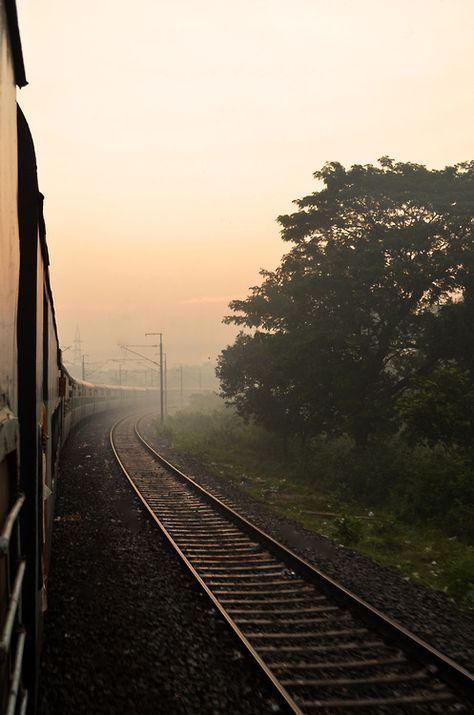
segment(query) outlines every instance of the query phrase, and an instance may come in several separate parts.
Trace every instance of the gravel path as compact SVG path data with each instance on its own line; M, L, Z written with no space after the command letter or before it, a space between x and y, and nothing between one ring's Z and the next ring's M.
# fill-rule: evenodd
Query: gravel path
M263 502L259 502L224 480L210 475L196 462L158 442L150 418L142 421L140 428L151 444L170 461L216 495L220 494L231 500L235 509L261 528L314 564L321 570L434 646L471 670L474 657L474 614L459 609L445 595L404 579L397 570L380 565L369 559L322 536L308 531L296 523L272 514Z
M62 456L52 549L52 564L49 583L49 608L46 617L40 688L40 715L165 714L265 714L279 711L267 685L240 651L235 641L167 543L152 524L114 461L108 440L108 431L113 419L110 415L87 420L72 434Z

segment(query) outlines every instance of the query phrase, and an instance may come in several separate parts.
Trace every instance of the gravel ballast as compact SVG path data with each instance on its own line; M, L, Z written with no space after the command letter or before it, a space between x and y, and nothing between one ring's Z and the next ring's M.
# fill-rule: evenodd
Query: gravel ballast
M467 668L471 670L474 653L474 618L472 613L459 609L445 594L427 588L403 577L397 570L378 564L370 559L325 537L306 530L297 523L273 514L264 502L259 502L224 479L209 475L200 464L159 442L150 417L142 420L140 428L147 440L165 457L198 483L216 495L228 499L236 510L262 529L312 563L319 569L429 643Z
M265 680L256 670L248 657L243 655L236 641L171 548L152 523L113 458L108 439L108 430L117 416L109 414L83 422L71 435L62 455L56 506L49 583L49 607L46 615L40 685L40 715L96 715L122 713L148 715L183 713L248 714L278 712L278 707Z
M73 433L62 453L49 583L49 609L46 615L44 647L40 685L40 715L136 713L150 714L197 713L271 713L279 710L269 686L240 649L237 642L150 519L115 462L108 440L108 429L119 416L110 414L84 421ZM150 419L141 422L145 435L161 453L199 483L224 498L248 518L347 587L458 661L470 666L474 629L471 615L456 608L442 593L436 593L402 578L398 573L270 512L267 507L224 480L209 475L200 465L157 442Z

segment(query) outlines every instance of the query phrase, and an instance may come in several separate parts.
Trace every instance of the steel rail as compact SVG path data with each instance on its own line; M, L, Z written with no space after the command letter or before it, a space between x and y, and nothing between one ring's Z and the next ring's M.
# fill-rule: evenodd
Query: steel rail
M435 665L444 672L449 683L462 688L472 699L474 684L474 674L386 615L320 570L295 552L277 541L186 475L157 452L138 431L138 424L146 415L142 415L135 424L135 433L145 448L165 467L218 507L225 514L262 542L282 559L291 567L295 567L315 580L320 587L347 607L354 607L360 616L365 616L383 630L385 636L395 636L398 644L415 653L425 662Z
M137 495L153 519L199 584L204 592L232 630L246 650L255 660L275 690L278 698L288 711L298 715L304 715L301 710L278 680L260 657L248 640L197 572L166 528L164 526L137 487L122 461L119 455L113 440L114 431L117 426L128 418L122 418L113 425L110 431L110 443L116 459L122 471Z
M307 580L350 611L354 611L384 635L385 639L411 653L415 660L437 666L438 677L461 691L466 696L472 696L473 675L464 668L425 642L320 571L310 563L271 537L179 470L155 450L140 434L138 425L144 416L137 418L134 425L134 433L143 446L163 467L181 480L254 539L299 575L304 575ZM205 592L275 687L279 695L292 712L302 712L282 683L265 663L238 626L239 618L233 620L178 545L135 484L132 477L128 473L114 445L113 436L116 427L129 418L122 418L112 427L110 435L111 444L118 462L135 491L155 521L198 581ZM261 647L260 652L271 649ZM282 650L292 650L287 647Z

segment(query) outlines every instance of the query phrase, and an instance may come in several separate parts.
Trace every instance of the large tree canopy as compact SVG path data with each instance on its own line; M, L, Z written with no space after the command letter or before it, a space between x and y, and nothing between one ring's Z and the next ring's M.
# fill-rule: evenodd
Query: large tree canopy
M244 416L253 416L266 425L283 433L306 436L324 431L330 433L347 432L363 443L373 431L389 427L395 417L394 400L414 379L429 374L446 353L446 340L436 340L438 321L463 302L465 285L472 284L474 192L474 161L434 171L413 163L397 163L385 157L375 165L356 165L347 170L337 162L326 164L315 176L323 188L295 202L299 211L278 218L284 240L294 245L274 272L262 271L263 283L252 289L249 297L229 304L234 313L225 319L246 329L221 355L217 366L223 393Z

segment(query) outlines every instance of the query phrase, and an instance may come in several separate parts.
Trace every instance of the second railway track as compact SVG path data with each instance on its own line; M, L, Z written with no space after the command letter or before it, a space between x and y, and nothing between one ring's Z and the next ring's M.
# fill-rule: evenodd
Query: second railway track
M241 642L271 682L282 703L293 713L337 713L355 711L366 713L394 713L425 712L436 713L469 712L468 698L473 684L473 675L362 601L236 513L227 505L204 490L158 455L139 433L139 418L131 416L119 421L111 430L111 444L121 468L147 509Z

